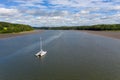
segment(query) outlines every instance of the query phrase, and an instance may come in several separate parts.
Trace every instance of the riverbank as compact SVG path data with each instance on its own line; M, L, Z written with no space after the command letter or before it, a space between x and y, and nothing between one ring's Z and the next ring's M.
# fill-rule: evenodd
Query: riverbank
M32 31L27 31L16 33L12 33L0 34L0 39L3 38L13 37L25 35L34 34L39 33L44 31L42 30L34 30Z
M85 30L81 32L83 32L90 33L91 34L103 36L108 37L119 39L120 39L120 31L91 31ZM0 39L4 38L13 37L25 35L34 34L43 32L43 30L34 30L32 31L28 31L17 33L10 33L4 34L0 34Z
M84 31L82 32L86 32L91 34L103 36L108 37L119 39L120 39L120 31Z

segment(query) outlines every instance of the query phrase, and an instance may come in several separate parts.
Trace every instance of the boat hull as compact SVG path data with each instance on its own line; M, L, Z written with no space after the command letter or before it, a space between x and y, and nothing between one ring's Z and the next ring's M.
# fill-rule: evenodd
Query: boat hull
M45 56L44 55L48 52L46 51L40 51L36 54L35 55L39 57Z

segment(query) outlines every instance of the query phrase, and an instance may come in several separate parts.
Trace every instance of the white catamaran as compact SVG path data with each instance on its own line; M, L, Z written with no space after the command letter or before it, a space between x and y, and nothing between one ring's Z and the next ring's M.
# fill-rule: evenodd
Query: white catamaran
M39 52L35 54L37 57L41 57L45 55L47 52L48 51L43 51L42 46L42 39L40 37L40 48L41 48Z

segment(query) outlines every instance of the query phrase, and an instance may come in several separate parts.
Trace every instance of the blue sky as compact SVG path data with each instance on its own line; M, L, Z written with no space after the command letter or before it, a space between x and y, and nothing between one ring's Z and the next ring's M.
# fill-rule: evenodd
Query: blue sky
M11 22L13 23L28 24L32 26L40 27L43 26L64 26L76 26L87 25L104 24L119 24L120 22L120 0L0 0L0 21Z

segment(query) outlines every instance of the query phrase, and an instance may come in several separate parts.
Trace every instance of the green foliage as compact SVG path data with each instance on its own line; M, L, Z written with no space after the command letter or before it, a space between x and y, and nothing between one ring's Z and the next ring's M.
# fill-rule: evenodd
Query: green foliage
M120 24L115 24L107 25L103 24L105 25L95 25L91 26L84 30L92 30L103 31L104 30L105 31L110 30L108 31L113 30L120 30Z
M19 24L15 24L4 22L0 22L0 33L13 33L20 32L33 30L33 28L31 26L27 25Z
M69 26L59 27L42 27L36 29L40 29L53 30L90 30L101 31L105 31L110 30L108 31L112 30L117 31L115 30L120 30L120 24L101 24L103 25L99 25L85 26L75 26L69 27L71 26L67 27Z

